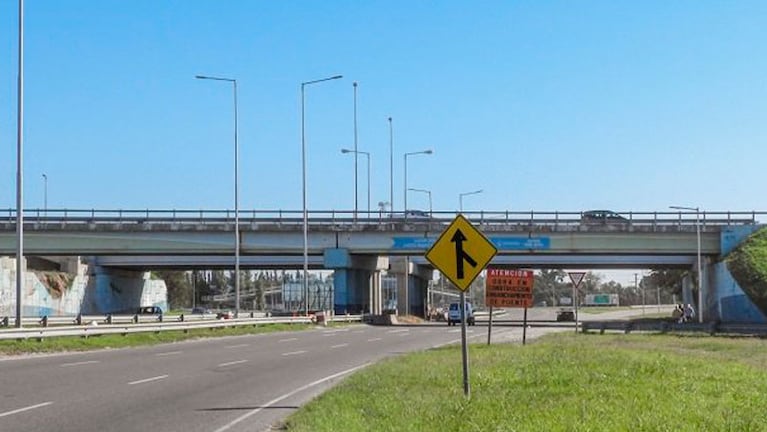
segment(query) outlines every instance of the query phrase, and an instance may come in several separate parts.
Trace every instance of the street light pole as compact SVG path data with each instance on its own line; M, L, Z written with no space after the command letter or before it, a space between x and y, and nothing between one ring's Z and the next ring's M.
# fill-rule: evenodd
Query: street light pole
M408 156L410 156L422 154L429 155L434 152L430 149L419 151L413 152L409 152L404 154L404 209L404 217L407 218L407 211L408 213L407 202L407 160Z
M700 207L670 206L668 207L672 209L694 211L696 212L696 227L697 249L697 269L698 275L697 279L698 295L698 319L701 324L703 321L703 316L704 310L702 288L702 275L701 248L701 241L700 218L699 216L700 212Z
M370 216L370 210L371 212L370 203L370 188L371 166L371 156L369 152L361 151L346 149L340 149L343 154L351 153L358 154L362 154L366 156L367 160L367 205L368 219Z
M408 188L408 191L420 192L428 194L429 208L429 215L431 218L432 214L432 195L430 190L421 189L413 188Z
M392 214L394 210L393 187L393 134L392 117L388 117L390 137L389 149L390 151L390 202L389 200L390 206L390 210Z
M196 78L199 79L230 82L233 86L234 120L234 203L235 207L234 211L235 223L235 281L235 318L239 318L240 306L240 241L239 218L239 189L238 174L239 156L238 133L238 115L237 92L237 83L236 79L220 77L206 76L197 75Z
M358 147L357 118L357 81L353 82L354 104L354 113L353 117L354 127L353 126L354 132L354 220L356 221L358 217Z
M44 211L47 216L47 191L48 179L47 175L43 172L42 176L44 180Z
M479 190L472 191L470 192L460 193L459 196L459 209L462 214L463 212L463 206L462 201L464 196L479 194L483 192L482 188Z
M23 242L23 222L24 218L23 207L23 50L23 18L24 4L23 0L19 0L19 36L18 59L17 130L17 194L16 207L17 243L16 266L16 316L15 325L18 329L22 327L22 306L24 257Z
M305 306L305 315L309 316L309 299L308 276L308 221L307 200L306 169L306 151L305 128L305 87L309 85L342 78L342 74L312 81L301 82L301 130L302 152L302 191L303 213L303 286Z

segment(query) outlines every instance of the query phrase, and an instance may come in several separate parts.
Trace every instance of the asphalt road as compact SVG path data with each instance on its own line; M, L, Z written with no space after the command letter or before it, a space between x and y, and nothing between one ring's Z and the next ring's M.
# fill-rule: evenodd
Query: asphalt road
M354 325L340 329L319 327L313 330L207 339L147 347L52 355L4 358L0 360L0 431L77 431L183 431L187 432L264 431L301 405L355 371L383 358L460 341L460 328L440 323L431 325L388 327ZM499 326L492 331L494 342L521 341L522 328ZM486 341L487 327L468 327L468 336L472 342ZM563 329L528 328L527 338Z

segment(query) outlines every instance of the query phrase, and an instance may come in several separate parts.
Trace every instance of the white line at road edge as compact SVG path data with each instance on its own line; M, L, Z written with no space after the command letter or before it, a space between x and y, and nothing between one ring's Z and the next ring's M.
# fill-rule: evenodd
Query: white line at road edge
M168 377L168 375L160 375L162 376L158 376L150 378L129 382L128 385L132 385L144 383L163 379Z
M286 342L298 340L298 338L297 338L293 337L295 338L282 339L277 342L281 342L279 343L283 342Z
M62 367L67 367L83 365L100 363L100 361L95 360L91 360L89 361L83 361L71 363L66 363L59 365Z
M340 344L331 346L331 349L339 348L348 346L350 344L346 343L342 343L344 344Z
M305 349L300 351L297 351L280 354L283 356L296 355L306 353Z
M34 409L46 406L53 404L53 403L54 402L50 401L48 402L42 403L35 405L30 406L2 413L0 413L0 417L3 417L15 414Z
M366 363L346 370L326 377L310 383L296 389L288 393L270 401L255 409L241 416L229 423L214 431L215 432L223 432L230 429L237 424L258 413L264 409L305 390L331 380L356 371L369 365L371 363Z
M157 356L168 356L180 354L183 352L181 351L173 351L169 352L166 352L154 354Z
M233 361L225 363L220 364L216 367L223 367L232 365L239 364L247 362L247 360L240 360L236 361Z

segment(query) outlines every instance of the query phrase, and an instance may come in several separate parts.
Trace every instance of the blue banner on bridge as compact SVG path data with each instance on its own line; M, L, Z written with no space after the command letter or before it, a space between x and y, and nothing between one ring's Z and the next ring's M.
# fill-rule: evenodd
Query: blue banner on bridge
M550 248L550 237L536 237L532 238L524 237L489 237L489 240L500 250L538 250ZM436 237L393 237L392 249L402 249L425 250L429 249L437 239Z

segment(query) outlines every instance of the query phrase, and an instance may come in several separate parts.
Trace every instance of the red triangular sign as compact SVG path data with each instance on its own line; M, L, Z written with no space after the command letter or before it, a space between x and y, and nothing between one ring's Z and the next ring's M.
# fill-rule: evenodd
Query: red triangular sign
M578 288L583 279L586 274L586 272L568 272L568 274L575 288Z

